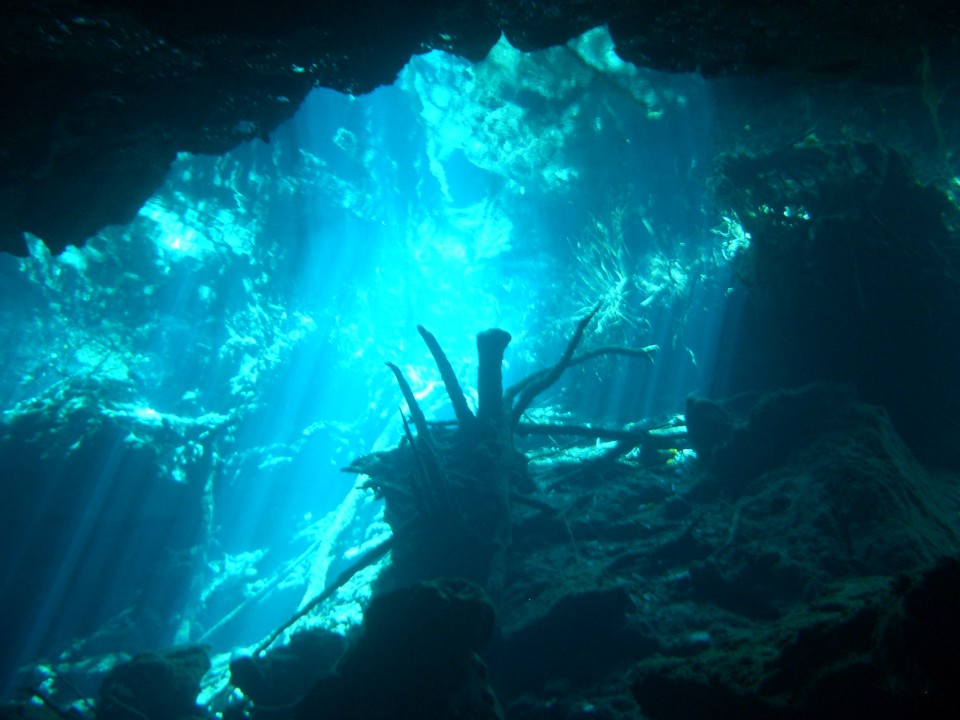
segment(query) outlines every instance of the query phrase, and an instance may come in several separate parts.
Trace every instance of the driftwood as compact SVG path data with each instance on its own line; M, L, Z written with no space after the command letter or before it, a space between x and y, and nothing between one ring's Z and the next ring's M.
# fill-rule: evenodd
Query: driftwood
M639 430L599 428L588 426L554 423L521 423L516 427L516 434L522 435L574 436L616 441L631 447L648 447L656 449L664 449L686 446L686 430L684 426L669 427L659 427Z
M527 472L527 458L515 448L514 436L532 434L579 435L617 440L625 446L662 445L650 430L604 430L582 426L542 425L521 420L537 396L552 386L567 368L600 356L615 354L652 359L656 346L641 348L603 347L576 354L587 328L599 309L599 305L580 320L557 364L533 374L504 392L501 361L512 336L502 330L492 329L478 334L478 401L476 414L470 409L461 386L438 340L422 326L417 329L433 356L456 417L455 423L431 423L426 419L409 384L397 366L388 362L408 407L409 423L404 417L405 437L396 449L355 459L345 471L367 475L366 485L386 501L386 520L393 528L395 540L386 583L397 585L445 575L464 577L484 585L495 600L503 579L510 540L511 502L517 502L546 511L552 510L548 504L527 497L534 486Z

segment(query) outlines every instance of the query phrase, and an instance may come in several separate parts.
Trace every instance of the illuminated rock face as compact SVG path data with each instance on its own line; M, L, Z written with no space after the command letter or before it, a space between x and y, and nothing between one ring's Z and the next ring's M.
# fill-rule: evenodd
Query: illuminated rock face
M756 3L687 1L665 2L527 3L518 0L392 3L369 1L353 3L284 2L283 9L254 1L205 3L116 0L62 3L15 0L4 4L0 56L4 69L0 98L5 113L0 125L0 251L24 255L23 231L41 237L55 253L84 240L106 225L128 222L161 181L178 151L220 154L249 138L265 137L293 115L311 88L320 86L358 95L393 81L410 56L438 48L476 61L484 57L502 35L524 52L561 44L596 26L607 26L621 58L643 67L716 76L741 75L846 80L927 86L931 73L917 72L917 67L943 68L957 52L946 48L960 21L960 12L952 4L931 0L908 5L892 2L806 3L801 7L756 7ZM938 97L947 95L939 77Z

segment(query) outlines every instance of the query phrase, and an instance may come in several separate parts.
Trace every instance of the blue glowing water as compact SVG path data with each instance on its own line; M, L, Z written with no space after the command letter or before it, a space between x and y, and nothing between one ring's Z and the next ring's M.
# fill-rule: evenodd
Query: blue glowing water
M3 475L9 491L0 532L4 652L0 678L29 661L70 662L186 642L207 642L218 652L258 642L382 530L374 501L351 494L355 479L338 471L352 458L398 440L400 396L384 361L399 363L431 417L449 413L430 355L416 334L417 323L434 332L473 398L476 333L493 326L513 333L504 371L508 383L556 360L579 316L602 302L589 342L661 347L655 365L622 358L573 369L544 401L576 416L614 425L681 410L684 395L709 383L720 326L719 303L728 286L728 258L748 241L737 223L706 204L700 169L710 156L711 96L700 78L645 73L617 61L602 30L566 47L523 56L501 43L480 66L437 53L413 59L394 85L357 98L317 89L289 124L222 157L179 157L162 187L129 225L110 229L54 258L34 239L31 258L0 258L0 341ZM330 626L340 626L356 614L348 599L331 612Z

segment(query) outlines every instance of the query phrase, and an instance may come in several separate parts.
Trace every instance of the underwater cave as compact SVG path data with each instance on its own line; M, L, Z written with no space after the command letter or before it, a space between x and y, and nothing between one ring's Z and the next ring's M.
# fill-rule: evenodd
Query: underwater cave
M947 2L783 3L471 0L358 3L152 0L7 1L0 16L0 440L0 718L131 720L629 720L955 717L960 704L960 29L960 11Z

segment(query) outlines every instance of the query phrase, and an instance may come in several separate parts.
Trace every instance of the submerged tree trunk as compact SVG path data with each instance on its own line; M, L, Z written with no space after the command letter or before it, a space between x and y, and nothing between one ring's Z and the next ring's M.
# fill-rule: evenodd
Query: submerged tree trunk
M471 411L455 373L437 339L423 327L417 328L432 354L456 415L455 426L428 422L400 368L389 362L408 407L409 421L404 417L405 440L393 451L365 456L354 461L346 470L368 476L365 485L386 501L385 518L394 532L390 566L381 576L382 590L440 577L463 577L484 586L496 604L502 588L511 536L511 496L536 490L527 472L527 458L515 448L514 439L524 412L538 395L552 385L567 367L602 354L618 353L650 358L656 348L602 348L575 357L575 351L599 306L579 321L560 361L504 391L502 369L504 353L511 340L510 334L500 329L488 329L477 336L478 368L478 405L476 415ZM639 444L643 442L643 434L630 434Z
M464 577L484 586L495 595L503 576L503 569L510 536L510 489L519 483L525 472L525 457L514 449L509 413L504 397L502 381L503 354L512 337L503 330L491 329L477 335L479 401L476 416L469 408L460 385L440 345L423 327L418 329L432 353L458 420L454 429L428 424L415 397L396 365L390 365L405 398L416 435L408 428L406 439L397 450L357 460L350 469L370 475L369 485L385 498L387 505L387 517L395 535L391 566L381 581L389 587L442 576Z

